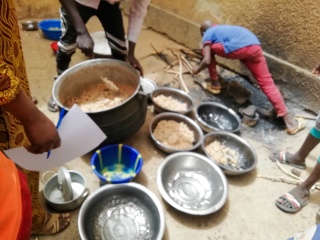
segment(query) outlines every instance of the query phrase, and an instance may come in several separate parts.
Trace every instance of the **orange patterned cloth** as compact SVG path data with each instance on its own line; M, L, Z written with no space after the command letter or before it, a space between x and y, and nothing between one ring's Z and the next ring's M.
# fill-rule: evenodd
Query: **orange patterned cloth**
M18 235L22 218L22 202L21 197L19 177L18 171L14 163L10 160L0 151L0 180L1 184L0 193L1 204L0 213L0 224L1 234L0 239L14 240L18 239Z

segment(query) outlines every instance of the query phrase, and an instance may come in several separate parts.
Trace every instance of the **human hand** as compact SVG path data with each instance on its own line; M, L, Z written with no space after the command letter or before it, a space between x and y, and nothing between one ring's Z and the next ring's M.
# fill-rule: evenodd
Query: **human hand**
M39 154L47 152L60 146L61 142L59 135L54 125L40 110L38 115L33 117L33 120L27 123L24 123L24 127L25 131L31 145L25 146L28 151L35 154Z
M195 75L199 73L198 68L199 67L195 67L192 69L192 73Z
M77 40L77 44L79 49L81 49L81 52L87 56L92 58L93 54L94 43L91 37L88 33L83 33L85 34L78 35Z
M139 62L134 56L135 55L130 55L130 53L127 57L128 62L135 68L139 71L140 74L143 78L144 74L143 69Z
M320 76L320 64L318 64L314 69L313 67L312 74L313 74L317 76Z

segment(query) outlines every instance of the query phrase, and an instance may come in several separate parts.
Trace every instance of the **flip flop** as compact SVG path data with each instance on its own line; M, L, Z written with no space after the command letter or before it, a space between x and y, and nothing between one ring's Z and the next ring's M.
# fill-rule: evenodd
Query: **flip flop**
M306 124L305 120L301 118L293 118L297 120L298 124L299 125L295 128L297 129L291 130L287 129L285 130L289 135L293 135L300 131L301 130L303 130L305 128Z
M286 164L293 167L301 169L306 169L306 165L305 164L301 165L292 163L286 160L286 156L287 152L286 151L282 151L278 150L269 155L269 159L275 162L277 161L283 164Z
M58 233L64 230L69 226L70 222L70 214L68 213L61 213L59 214L52 214L50 217L50 219L45 219L46 223L42 228L41 230L35 230L31 231L31 234L34 235L49 235ZM64 219L68 219L69 217L69 221L64 221L62 225L61 224L61 217Z
M289 213L296 213L306 205L309 203L309 197L302 199L294 195L292 191L288 192L278 198L275 203L278 208L283 211Z
M248 107L244 108L239 108L239 113L243 116L249 117L250 118L254 118L256 114L256 107L253 105L249 105Z
M210 83L206 82L203 82L202 85L203 88L214 94L220 94L221 92L221 87L212 87Z

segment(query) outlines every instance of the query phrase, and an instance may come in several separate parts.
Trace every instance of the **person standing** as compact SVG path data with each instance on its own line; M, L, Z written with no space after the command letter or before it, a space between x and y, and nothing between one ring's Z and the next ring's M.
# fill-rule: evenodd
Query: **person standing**
M240 26L212 24L210 20L206 20L200 25L200 30L202 37L202 46L203 58L199 65L193 68L193 74L197 74L201 71L207 68L211 79L211 83L207 85L207 89L214 94L219 94L221 91L221 84L218 78L216 67L215 55L226 58L240 60L250 71L257 81L262 91L269 99L277 113L277 117L281 117L283 119L286 126L286 132L291 135L296 133L305 128L305 121L300 118L293 118L288 111L280 92L276 86L269 71L259 40L252 32L245 28Z
M143 69L139 62L135 57L135 48L137 40L141 30L144 18L147 12L147 8L150 4L150 0L131 0L131 6L129 12L129 20L127 33L128 47L128 51L126 42L125 33L120 5L121 0L59 0L62 6L60 12L62 23L62 35L58 43L58 49L56 57L57 74L59 75L68 69L72 56L78 47L86 56L92 57L93 53L94 43L85 24L95 15L99 20L104 30L105 34L110 46L113 58L122 61L127 61L138 70L143 77ZM54 112L59 109L51 96L48 102L48 109Z
M0 0L0 62L0 151L23 146L30 152L37 154L49 151L60 146L60 137L53 123L36 107L31 98L22 49L19 28L13 0ZM27 176L28 185L31 194L32 214L32 226L31 231L35 234L53 234L61 231L69 225L70 221L70 214L51 214L46 212L40 203L39 198L39 172L29 171L21 169ZM1 163L0 168L5 168L4 163L8 161L4 159ZM0 205L2 209L10 206ZM0 218L5 216L0 213Z

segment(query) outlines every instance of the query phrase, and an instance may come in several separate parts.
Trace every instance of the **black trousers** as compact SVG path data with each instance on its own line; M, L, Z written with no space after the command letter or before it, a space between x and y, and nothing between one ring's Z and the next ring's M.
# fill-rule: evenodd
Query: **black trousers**
M80 15L84 23L86 24L92 16L96 16L99 20L104 30L110 46L113 58L120 60L125 60L127 54L127 50L125 37L125 33L123 23L122 14L119 3L111 4L106 1L100 1L98 9L94 9L89 7L84 6L76 2L78 9ZM62 36L59 41L59 48L56 55L57 69L59 75L68 68L72 56L75 52L77 47L76 38L77 40L77 34L76 30L73 26L67 13L62 7L60 11L62 23Z

